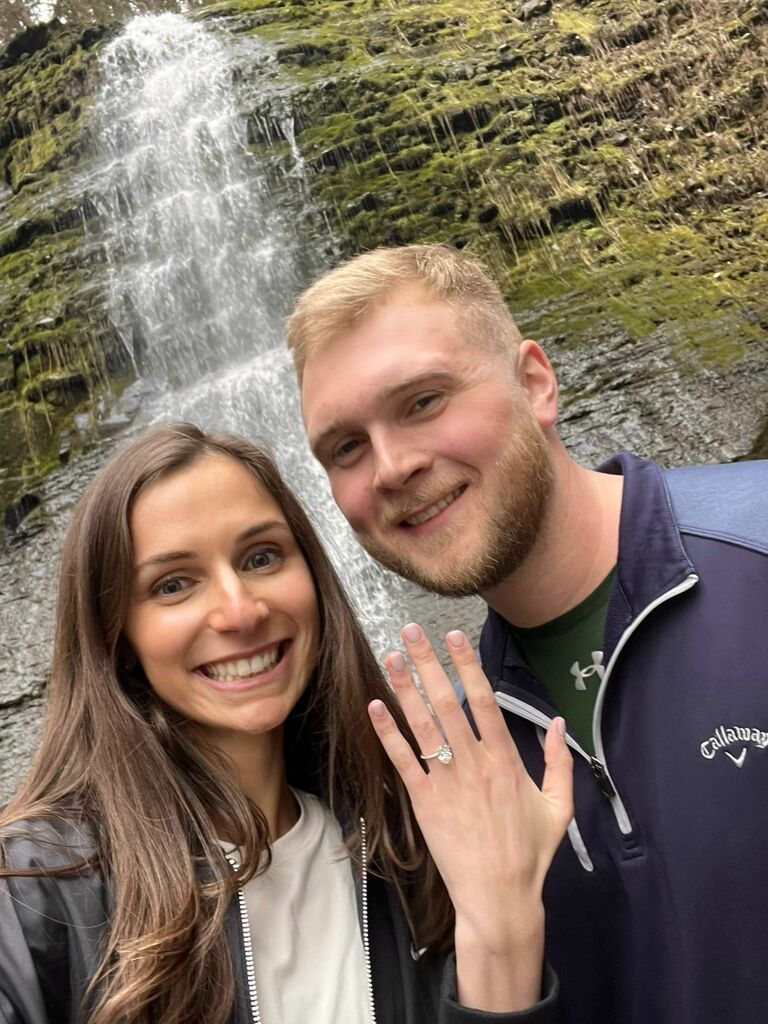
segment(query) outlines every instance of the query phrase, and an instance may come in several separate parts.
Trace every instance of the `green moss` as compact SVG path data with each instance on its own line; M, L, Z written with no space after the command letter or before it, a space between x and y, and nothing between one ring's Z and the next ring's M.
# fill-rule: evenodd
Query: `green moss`
M552 17L560 32L567 34L576 34L589 41L598 31L601 24L599 20L588 11L577 9L572 7L554 8Z
M768 154L762 130L768 111L765 77L766 42L757 7L745 0L723 0L717 5L669 0L555 0L548 15L521 21L516 7L497 0L312 0L227 0L195 14L202 19L236 15L238 32L256 33L274 45L283 81L291 84L299 147L311 170L313 195L325 207L346 251L417 240L456 242L490 261L527 332L574 346L593 344L596 333L618 329L641 340L663 330L683 360L694 349L702 365L723 366L753 347L768 320L768 219L764 199ZM73 26L62 31L56 44L21 67L0 74L0 125L17 118L1 157L7 180L18 190L7 206L9 227L0 231L0 331L6 356L24 351L39 357L24 382L42 389L46 373L83 368L90 382L98 378L98 358L93 357L95 311L79 290L90 274L75 258L79 231L56 233L62 210L41 214L40 197L80 159L96 54ZM30 414L39 421L62 414L44 402ZM36 234L17 252L19 240L34 221Z

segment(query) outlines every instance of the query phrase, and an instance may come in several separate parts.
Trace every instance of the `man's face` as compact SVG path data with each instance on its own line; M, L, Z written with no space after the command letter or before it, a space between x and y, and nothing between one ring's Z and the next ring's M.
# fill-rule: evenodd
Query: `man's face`
M454 312L416 287L404 287L391 294L358 326L312 355L306 364L302 388L303 415L313 450L328 474L334 498L366 550L383 565L437 593L460 596L481 592L501 582L526 558L536 538L550 488L551 470L545 437L516 378L513 354L492 354L463 340Z

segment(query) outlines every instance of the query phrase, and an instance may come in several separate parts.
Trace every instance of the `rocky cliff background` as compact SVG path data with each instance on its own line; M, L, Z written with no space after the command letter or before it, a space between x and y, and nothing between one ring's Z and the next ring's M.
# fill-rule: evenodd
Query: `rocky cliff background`
M629 447L669 464L768 456L768 141L768 3L739 0L529 0L518 3L367 0L227 0L210 6L188 6L187 15L237 39L257 33L274 50L272 112L258 93L266 69L251 77L246 66L232 79L248 150L273 162L276 200L291 203L298 184L288 169L303 161L312 215L300 232L321 263L377 245L441 240L478 254L493 267L524 333L543 341L563 384L561 431L580 459L593 463L616 448ZM72 500L141 403L124 395L140 371L107 314L101 214L88 183L95 156L94 99L101 85L100 50L137 9L179 9L172 0L59 1L55 5L11 0L0 19L0 294L0 496L7 553L45 525L34 521L45 510L58 538ZM28 560L0 555L0 728L0 795L7 793L34 744L45 677L56 558L43 541ZM26 618L13 610L26 600L43 609ZM35 25L41 10L57 18Z
M193 17L214 19L232 33L258 33L274 45L295 117L295 142L312 171L312 185L342 252L419 240L446 240L489 259L525 332L543 340L557 362L560 352L585 350L569 388L603 394L623 390L622 405L638 417L638 443L680 459L711 438L714 458L765 452L766 280L768 265L768 151L766 141L768 3L733 0L590 0L529 0L523 3L348 0L229 0L191 12ZM99 399L122 386L135 372L104 310L99 284L96 210L73 184L90 158L89 113L99 81L98 52L126 11L114 4L88 9L89 25L70 9L66 20L28 28L10 41L0 59L0 486L10 525L25 511L15 503L45 472L87 445L97 427ZM252 149L280 145L263 120L243 111Z

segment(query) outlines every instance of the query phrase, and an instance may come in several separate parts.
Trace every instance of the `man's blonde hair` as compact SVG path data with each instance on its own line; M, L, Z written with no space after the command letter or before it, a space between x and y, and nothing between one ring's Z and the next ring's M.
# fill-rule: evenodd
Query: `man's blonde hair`
M460 330L467 343L498 352L512 350L522 337L507 309L499 287L482 264L445 245L427 244L390 248L380 248L358 256L342 264L315 281L301 296L287 322L287 344L292 353L300 381L307 359L331 341L359 325L373 309L399 287L418 284L429 296L442 300L455 312Z

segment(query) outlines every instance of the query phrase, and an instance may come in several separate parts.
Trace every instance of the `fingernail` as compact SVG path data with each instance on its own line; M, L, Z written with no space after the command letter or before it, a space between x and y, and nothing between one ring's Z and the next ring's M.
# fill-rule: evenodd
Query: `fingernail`
M404 657L400 652L392 652L388 658L388 664L395 672L401 672L405 669L406 665Z
M386 710L385 705L382 701L377 699L371 702L369 706L369 711L371 715L377 718L381 718L384 717Z
M454 630L447 634L446 638L453 647L461 647L464 643L465 637L462 631L458 630Z
M558 732L561 737L565 737L566 733L566 722L564 718L560 717L556 720L556 726Z
M422 635L422 629L416 624L411 623L411 624L406 625L402 631L402 634L407 641L414 643L421 639Z

